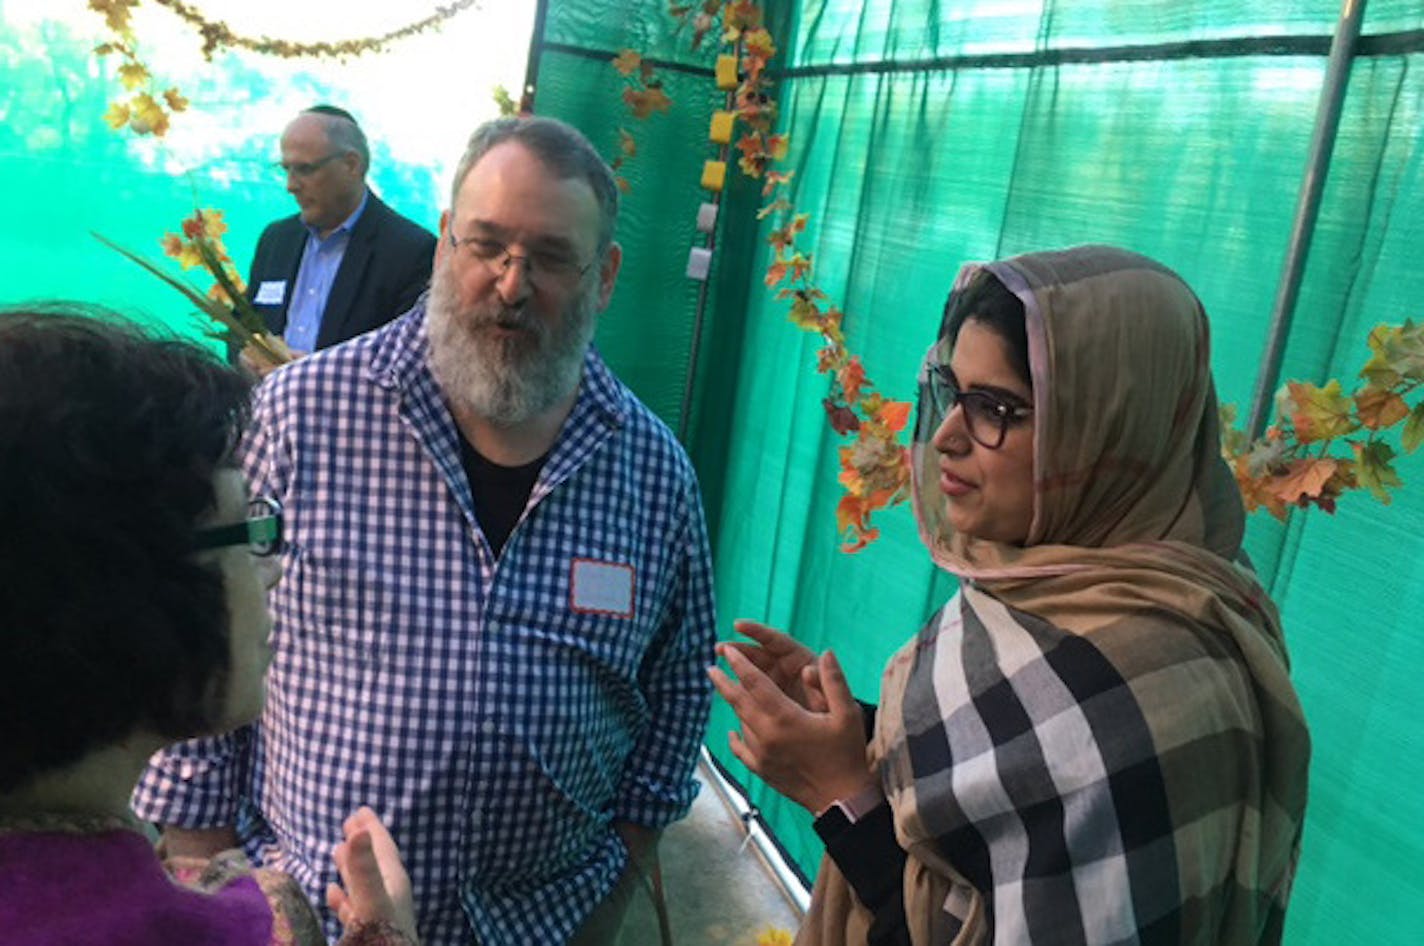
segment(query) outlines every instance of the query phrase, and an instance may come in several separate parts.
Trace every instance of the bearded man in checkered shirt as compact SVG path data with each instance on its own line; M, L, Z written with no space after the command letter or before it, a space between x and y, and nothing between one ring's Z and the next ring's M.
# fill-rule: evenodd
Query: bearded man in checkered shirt
M226 736L184 744L155 756L133 799L137 814L162 825L170 855L201 854L240 845L253 862L289 872L318 903L336 877L331 857L345 814L367 803L389 824L409 867L423 944L611 943L641 870L653 865L658 831L687 812L696 791L693 769L706 722L714 630L710 561L698 487L687 457L668 429L611 373L591 344L594 321L611 296L622 258L613 234L619 195L608 167L578 131L549 119L504 119L477 129L457 170L450 209L443 214L431 291L411 312L378 330L277 371L261 386L242 456L251 488L283 503L291 541L272 600L275 622L267 708L257 725Z

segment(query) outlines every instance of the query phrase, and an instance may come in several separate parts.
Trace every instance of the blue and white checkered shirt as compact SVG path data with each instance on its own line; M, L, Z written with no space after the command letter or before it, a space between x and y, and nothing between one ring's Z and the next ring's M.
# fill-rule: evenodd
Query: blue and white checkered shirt
M243 460L253 493L276 495L286 508L289 546L271 602L275 621L266 710L257 725L225 737L189 742L156 755L134 795L134 810L147 820L186 827L235 825L252 860L291 873L322 908L343 818L368 803L391 825L412 877L422 942L430 946L496 945L563 942L611 890L628 857L612 821L660 828L685 814L697 790L693 770L709 707L708 666L715 637L710 562L699 493L689 461L669 430L589 351L578 398L500 558L494 559L478 525L453 423L426 363L424 304L384 328L275 372L259 391Z

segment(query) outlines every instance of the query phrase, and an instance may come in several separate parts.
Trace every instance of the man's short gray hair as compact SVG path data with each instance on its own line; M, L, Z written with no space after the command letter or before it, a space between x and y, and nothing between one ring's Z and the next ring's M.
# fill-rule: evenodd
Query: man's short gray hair
M590 186L598 203L600 214L598 252L601 256L612 243L619 203L619 191L610 167L582 133L562 121L544 117L512 118L494 119L478 127L470 137L465 151L457 167L451 193L451 209L454 209L462 184L469 172L481 158L496 146L509 141L516 141L528 149L552 172L561 179L580 179Z
M304 114L319 116L334 153L355 152L360 159L363 175L369 171L370 163L370 153L366 137L353 116L345 110L334 106L322 104L304 110Z

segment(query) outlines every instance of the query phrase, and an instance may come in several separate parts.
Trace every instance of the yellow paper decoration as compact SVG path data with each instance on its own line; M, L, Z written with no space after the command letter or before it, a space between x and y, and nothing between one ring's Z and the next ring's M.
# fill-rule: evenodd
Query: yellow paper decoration
M735 119L733 111L714 111L711 120L709 134L709 139L713 142L721 144L729 144L731 140Z
M701 187L706 190L719 193L723 188L726 174L726 162L709 160L705 162L701 180Z
M718 55L715 70L717 88L721 90L733 90L739 85L738 64L738 58L734 55Z

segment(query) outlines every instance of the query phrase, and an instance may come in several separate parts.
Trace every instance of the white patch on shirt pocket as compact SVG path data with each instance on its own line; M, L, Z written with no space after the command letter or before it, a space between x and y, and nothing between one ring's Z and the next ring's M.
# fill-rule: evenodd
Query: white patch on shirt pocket
M635 573L633 567L626 564L578 558L571 561L570 606L574 612L601 614L630 619L635 616L634 599Z

